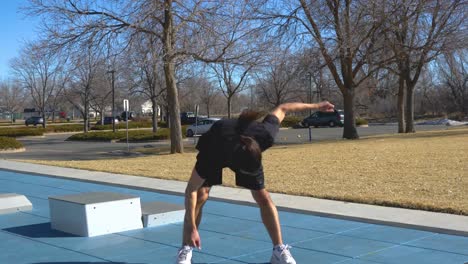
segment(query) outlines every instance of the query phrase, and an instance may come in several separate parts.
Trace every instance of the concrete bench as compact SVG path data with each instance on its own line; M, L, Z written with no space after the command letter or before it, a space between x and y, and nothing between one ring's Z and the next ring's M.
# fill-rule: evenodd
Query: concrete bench
M151 227L169 224L174 223L182 222L185 214L185 210L184 206L179 205L175 204L160 202L150 202L146 203L142 203L142 211L143 227Z
M51 224L51 228L68 233L80 236L90 237L142 228L140 198L136 196L124 194L108 192L91 192L89 193L84 193L60 196L49 197L49 201Z
M32 205L30 201L23 195L18 194L14 193L2 193L4 194L0 194L0 214L7 214L16 212L21 211L28 211L33 209Z

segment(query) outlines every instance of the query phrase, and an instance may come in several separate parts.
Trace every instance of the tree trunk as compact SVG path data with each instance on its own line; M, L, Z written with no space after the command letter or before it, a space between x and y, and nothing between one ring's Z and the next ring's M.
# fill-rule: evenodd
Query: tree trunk
M405 83L404 79L400 75L399 80L398 100L397 102L398 116L398 133L405 133L405 109L404 105L405 93Z
M84 112L83 110L84 114L83 116L84 122L84 133L87 133L89 130L89 106L88 101L89 100L85 99Z
M42 127L45 129L47 126L47 122L46 118L45 111L43 111L41 117L42 115L43 121Z
M233 97L229 96L227 98L227 104L228 118L231 118L231 106L232 108L231 104L232 98Z
M181 123L179 111L180 107L179 106L178 94L176 85L174 63L170 61L169 63L165 63L164 68L166 80L167 90L168 96L169 116L170 124L171 146L171 153L183 153L182 135L181 128Z
M354 105L354 88L346 88L346 92L344 94L343 92L344 102L344 123L343 138L350 139L358 139L359 137L356 128L355 120Z
M414 123L414 85L409 85L411 84L406 83L407 88L406 95L406 107L405 111L406 127L406 133L413 133L415 132Z
M164 50L164 54L163 58L164 64L164 69L167 91L170 125L171 147L171 153L183 153L182 130L181 131L180 110L175 75L175 68L173 54L174 37L172 6L172 0L165 0L164 21L164 36L163 40Z
M156 133L158 128L157 126L158 118L157 107L156 98L151 98L152 106L152 131L154 134Z

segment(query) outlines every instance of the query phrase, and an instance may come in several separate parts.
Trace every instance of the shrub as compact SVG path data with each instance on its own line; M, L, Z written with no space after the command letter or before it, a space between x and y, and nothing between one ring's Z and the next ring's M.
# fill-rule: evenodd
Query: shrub
M59 132L76 132L83 131L84 124L68 124L64 125L61 125L49 126L46 128L46 132L58 133Z
M356 124L357 126L364 125L368 125L368 121L366 119L360 118L356 118Z
M0 150L17 149L23 148L23 144L15 139L16 138L8 137L0 137Z
M150 121L144 120L146 121L129 121L128 123L128 127L129 129L138 128L148 128L152 127L152 122ZM112 124L108 124L110 125L96 125L92 127L91 126L91 130L112 130ZM125 121L121 121L116 126L117 129L125 129L126 127L126 123Z
M7 137L13 137L32 136L41 136L43 135L45 130L42 128L31 128L22 127L18 128L1 128L0 131L0 136Z
M302 121L302 118L298 116L286 116L282 122L281 125L281 127L293 127Z
M84 141L108 141L113 140L122 141L122 142L126 141L126 130L121 130L114 133L111 131L102 132L94 131L96 132L81 133L73 135L67 139L69 140ZM165 128L160 128L155 135L149 130L129 130L128 133L129 137L129 141L143 141L160 140L169 139L170 135L170 130ZM183 135L185 135L186 127L184 126L182 130Z

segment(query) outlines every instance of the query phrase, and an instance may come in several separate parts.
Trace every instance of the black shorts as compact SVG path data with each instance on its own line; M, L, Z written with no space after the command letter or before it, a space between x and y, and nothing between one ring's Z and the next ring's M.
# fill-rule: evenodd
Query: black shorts
M231 166L222 160L218 157L216 157L208 152L200 151L197 156L197 161L195 165L195 169L201 178L205 179L203 186L208 187L215 185L222 185L222 172L223 168L227 167L235 172L236 181L236 185L252 190L260 190L265 188L264 183L264 175L262 165L256 172L249 172L238 169Z

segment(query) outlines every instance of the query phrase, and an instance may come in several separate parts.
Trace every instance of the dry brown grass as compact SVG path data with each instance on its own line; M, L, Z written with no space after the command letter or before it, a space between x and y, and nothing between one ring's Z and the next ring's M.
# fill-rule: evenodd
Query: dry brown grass
M423 132L407 135L391 135L372 137L354 141L334 141L300 145L281 145L273 148L264 153L264 163L267 187L270 191L275 192L365 203L394 206L468 215L468 127L441 131ZM189 153L173 155L165 155L163 150L148 150L157 153L151 156L122 160L76 161L34 161L42 164L102 171L184 181L188 180L196 155L190 148ZM234 186L233 173L226 169L224 178L226 186Z

